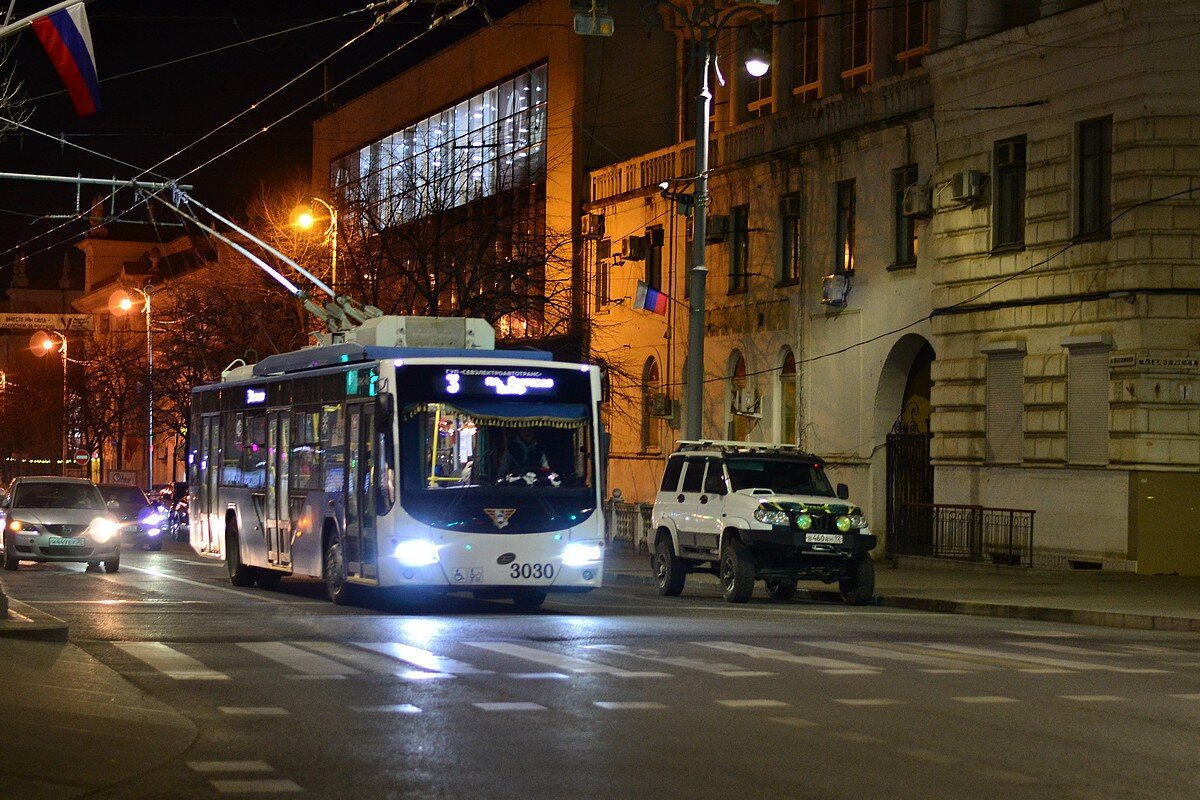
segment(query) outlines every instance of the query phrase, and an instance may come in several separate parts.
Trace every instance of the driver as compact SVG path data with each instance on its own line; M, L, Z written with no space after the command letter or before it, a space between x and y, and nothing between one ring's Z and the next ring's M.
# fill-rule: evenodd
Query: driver
M547 457L532 428L525 427L519 429L516 435L509 438L499 471L501 475L510 474L524 475L530 473L546 474L550 472L550 466Z

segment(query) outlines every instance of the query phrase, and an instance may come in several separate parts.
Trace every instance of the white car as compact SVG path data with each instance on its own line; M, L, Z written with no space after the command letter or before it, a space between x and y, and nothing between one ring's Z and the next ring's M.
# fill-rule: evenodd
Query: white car
M793 598L800 579L837 583L844 601L858 606L870 602L874 593L874 565L869 553L878 544L860 507L849 502L846 484L830 485L822 460L793 445L718 441L683 441L669 458L651 516L653 535L651 560L659 592L670 597L682 592L688 572L711 571L719 576L725 600L744 603L751 597L756 580L763 580L772 599Z
M3 564L6 570L18 570L20 561L43 562L85 562L97 568L102 562L107 573L115 573L119 570L121 549L120 525L95 485L87 479L43 476L14 478L4 503Z

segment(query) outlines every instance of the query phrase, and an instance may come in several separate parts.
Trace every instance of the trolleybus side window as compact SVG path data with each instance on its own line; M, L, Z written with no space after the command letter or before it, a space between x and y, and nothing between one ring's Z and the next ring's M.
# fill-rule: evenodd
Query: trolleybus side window
M240 486L245 485L242 473L242 454L244 446L244 429L245 421L243 412L223 412L222 417L222 431L220 475L219 481L221 485Z
M292 427L291 459L290 457L292 485L295 489L302 490L316 489L322 487L321 478L320 447L318 438L320 413L309 407L295 410Z
M346 462L346 445L344 411L344 403L327 403L322 407L320 441L326 444L322 455L324 478L324 491L329 492L338 492L344 489Z
M265 482L268 447L266 433L267 421L265 412L258 411L245 414L244 422L245 430L245 440L242 452L241 471L243 485L252 489L263 489Z

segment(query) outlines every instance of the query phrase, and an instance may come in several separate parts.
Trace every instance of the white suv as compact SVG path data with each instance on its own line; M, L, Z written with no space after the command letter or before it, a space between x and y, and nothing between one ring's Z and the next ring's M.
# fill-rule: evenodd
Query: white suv
M719 576L726 601L745 602L750 598L756 580L763 579L771 598L786 599L794 596L799 578L838 584L844 601L858 606L870 602L874 592L874 567L869 552L877 545L861 509L849 502L846 484L831 487L821 460L793 445L716 441L683 441L669 457L652 513L653 542L652 563L660 595L680 595L688 572L711 571Z

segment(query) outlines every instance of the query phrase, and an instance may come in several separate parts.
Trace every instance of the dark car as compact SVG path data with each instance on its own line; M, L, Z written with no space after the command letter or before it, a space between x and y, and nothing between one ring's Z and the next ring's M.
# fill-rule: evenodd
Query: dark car
M121 525L121 533L122 541L127 544L140 544L151 550L161 550L166 515L160 506L151 502L139 487L121 484L102 483L97 486L112 513L116 515Z

